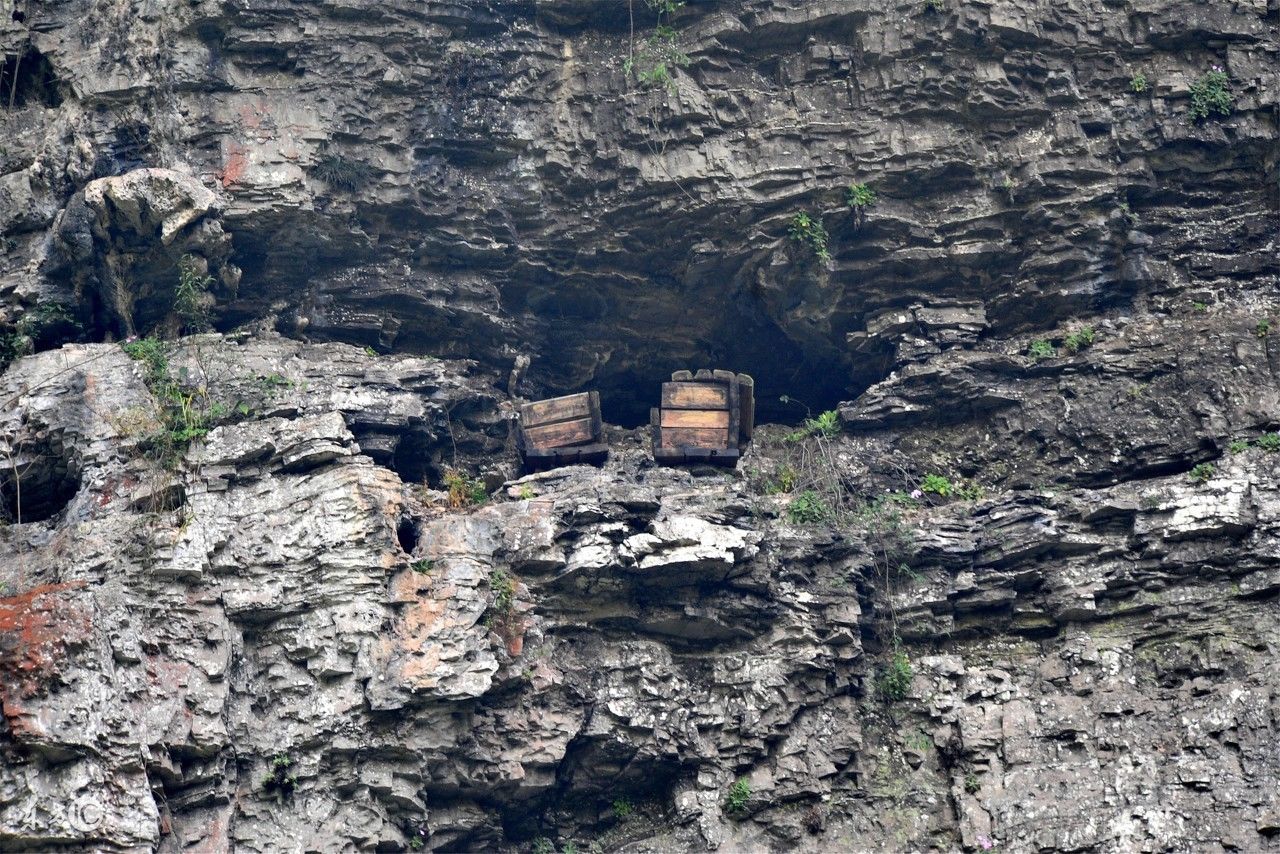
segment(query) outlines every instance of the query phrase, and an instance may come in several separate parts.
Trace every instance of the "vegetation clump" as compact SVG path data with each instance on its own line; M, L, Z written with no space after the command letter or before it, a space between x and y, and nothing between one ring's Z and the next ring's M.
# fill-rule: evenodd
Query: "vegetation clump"
M1266 452L1273 452L1280 451L1280 433L1272 432L1262 434L1256 441L1257 447Z
M1132 75L1129 85L1130 91L1136 94L1140 94L1146 92L1149 87L1149 82L1147 76L1141 70Z
M287 797L293 793L297 785L297 778L288 771L293 766L293 761L285 752L277 755L271 761L268 774L263 778L262 785L264 790L268 793L273 793L281 797Z
M448 500L450 508L459 509L483 505L488 501L488 493L483 482L478 479L469 478L463 473L453 470L445 471L443 479L444 485L448 493Z
M1075 354L1092 345L1095 340L1095 330L1090 326L1084 326L1069 334L1064 338L1063 343L1064 348L1071 354Z
M902 649L896 649L888 664L881 672L877 685L882 696L888 701L900 701L906 698L914 674L908 657Z
M811 216L806 212L798 212L791 218L788 232L791 239L809 247L820 261L829 261L831 257L828 247L829 236L821 221Z
M945 4L944 0L924 0L924 8L925 12L942 13L945 9Z
M821 413L815 418L806 418L801 428L788 434L785 438L788 442L798 442L812 436L824 438L832 438L839 434L841 428L837 410L829 410Z
M1216 65L1190 85L1191 106L1189 110L1192 121L1204 121L1215 113L1223 117L1229 116L1232 112L1233 98L1227 86L1230 78L1221 67Z
M174 311L182 321L184 331L188 333L197 333L207 331L210 327L210 307L206 294L215 279L204 272L200 262L193 254L186 254L178 262L179 279L175 289L173 305Z
M868 207L875 204L877 198L875 192L865 183L851 183L847 189L846 199L849 206L856 209Z
M1188 475L1189 479L1194 483L1203 484L1212 478L1215 473L1215 466L1210 463L1199 463L1191 469Z
M312 169L312 174L333 188L352 192L362 189L373 179L373 169L364 161L326 153L321 155Z
M634 806L628 798L624 797L619 797L614 799L611 806L613 814L618 821L624 821L630 817L634 811Z
M0 334L0 371L19 358L42 349L49 349L79 338L83 333L83 328L65 304L55 301L40 302L16 323L10 333Z
M1053 345L1048 341L1043 339L1039 339L1032 342L1028 348L1028 355L1037 361L1056 356L1056 351Z
M675 86L672 70L689 64L690 58L679 48L677 31L669 25L670 16L684 5L684 0L645 0L646 6L656 14L655 30L641 42L638 49L633 47L623 64L624 74L634 75L638 83L645 88L661 87L674 92Z
M818 524L828 519L832 512L828 504L814 490L805 490L792 500L787 507L786 514L789 521L795 524Z
M142 444L146 454L166 469L175 468L191 442L207 435L214 420L228 414L229 409L219 404L209 402L207 391L200 386L190 387L171 376L165 344L154 338L143 338L125 342L120 346L128 356L143 365L145 382L160 407L161 429L145 439ZM180 375L185 379L185 367Z
M739 814L744 813L752 793L751 788L746 776L738 779L730 786L725 805L726 811L730 814Z

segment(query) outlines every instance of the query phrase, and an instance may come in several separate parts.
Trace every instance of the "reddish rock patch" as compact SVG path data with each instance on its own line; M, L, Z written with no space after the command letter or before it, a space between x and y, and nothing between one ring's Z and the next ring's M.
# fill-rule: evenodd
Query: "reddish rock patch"
M83 586L83 581L63 584L43 585L18 595L0 599L0 698L8 715L15 700L32 698L46 688L66 661L69 649L87 640L92 624L90 614L62 593Z

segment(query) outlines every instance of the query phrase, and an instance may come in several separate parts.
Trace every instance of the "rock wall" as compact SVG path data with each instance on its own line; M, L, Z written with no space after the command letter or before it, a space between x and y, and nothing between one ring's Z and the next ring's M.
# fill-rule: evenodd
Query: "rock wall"
M0 662L0 847L9 850L1125 850L1279 851L1280 527L1280 360L1276 336L1280 197L1276 2L728 0L690 3L660 16L645 2L68 2L0 3L0 362ZM655 468L639 423L666 371L710 365L755 374L762 423L838 408L837 435L766 425L735 472ZM517 476L510 432L518 396L600 388L613 455L607 466ZM1230 113L1191 117L1191 91L1215 65L1228 76ZM789 235L798 212L823 225L826 251ZM849 184L867 184L875 203L850 205Z

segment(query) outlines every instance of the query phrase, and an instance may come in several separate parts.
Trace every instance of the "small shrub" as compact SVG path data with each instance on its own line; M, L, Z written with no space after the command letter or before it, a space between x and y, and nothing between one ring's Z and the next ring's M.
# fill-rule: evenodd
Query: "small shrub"
M1215 66L1190 85L1191 106L1189 110L1192 121L1203 121L1215 113L1225 117L1231 115L1233 99L1227 87L1230 78L1220 66Z
M980 779L972 772L968 772L964 779L964 788L967 793L971 794L975 794L980 790L981 786Z
M936 494L942 497L950 497L955 493L955 489L951 481L946 477L934 474L929 474L924 477L919 487L922 492Z
M1266 452L1273 452L1280 451L1280 433L1272 432L1264 434L1257 439L1256 443L1257 447Z
M913 672L909 659L905 652L899 649L895 652L887 666L882 670L878 683L879 691L884 698L890 701L899 701L905 699L910 688Z
M624 821L630 817L634 811L634 807L630 800L625 797L619 797L614 799L611 806L613 814L618 821Z
M764 487L764 494L773 495L792 492L798 483L799 475L795 468L784 464L778 470L775 477L765 482Z
M1129 87L1131 91L1136 94L1140 94L1146 92L1149 87L1149 82L1145 73L1139 71L1134 73L1130 80Z
M1084 326L1066 336L1063 341L1064 348L1071 354L1075 354L1092 345L1095 340L1095 330L1090 326Z
M823 499L813 490L805 490L790 502L786 510L786 514L789 521L796 524L817 524L829 518L831 514L831 509Z
M555 854L555 848L552 842L547 837L538 837L533 841L532 848L533 854Z
M1228 446L1228 450L1232 455L1241 453L1248 449L1249 443L1244 440L1233 440Z
M424 848L429 836L429 828L425 821L409 821L405 829L405 833L410 849L417 851Z
M1264 318L1255 324L1255 335L1260 338L1265 337L1269 334L1271 326L1269 319Z
M434 571L436 565L436 561L432 559L421 559L411 563L411 569L416 572L426 574Z
M1211 479L1215 473L1215 466L1210 463L1200 463L1193 467L1188 475L1189 479L1194 483L1204 483Z
M1207 303L1199 301L1195 301L1192 305L1193 310L1197 312L1208 312L1208 307Z
M654 32L641 42L635 53L627 58L623 64L624 73L633 74L642 87L663 87L669 92L675 90L675 83L671 73L674 68L686 66L690 61L689 56L679 49L677 30L660 22L655 28ZM672 10L684 4L672 5ZM665 11L660 8L659 15Z
M726 811L731 814L739 814L744 812L751 796L752 792L748 779L743 777L736 780L730 787L726 801Z
M527 484L522 484L518 492L518 498L521 500L530 500L535 497L535 493L532 487Z
M850 207L858 209L867 207L876 204L876 193L865 183L851 183L847 189L847 202Z
M812 804L805 811L802 818L802 822L806 830L811 834L819 834L824 828L826 819L825 812L821 806L817 804Z
M203 273L199 260L194 255L186 254L178 262L179 279L175 288L173 306L174 311L182 321L184 330L189 333L197 333L207 331L210 326L210 308L205 295L214 281L213 277Z
M821 221L812 217L807 212L798 212L792 218L789 225L789 235L791 239L806 245L812 250L818 259L824 262L830 260L831 256L828 247L828 234Z
M482 505L488 501L488 494L482 481L470 478L458 471L450 470L444 474L443 481L448 493L449 506L456 509Z
M1028 348L1028 355L1037 361L1056 356L1056 350L1049 341L1041 339L1033 341Z
M276 755L271 761L268 774L263 778L262 785L264 790L269 793L274 793L280 796L290 796L296 788L297 782L296 777L290 774L289 770L293 764L292 759L286 754L282 753Z
M333 188L348 191L357 191L367 185L373 177L373 169L363 161L326 153L321 155L312 169L312 174Z
M823 438L831 438L840 433L841 428L838 411L834 410L829 410L821 413L815 418L806 419L801 429L786 435L785 440L791 442L797 442L814 435Z
M925 12L942 13L945 9L945 5L944 0L924 0L924 8Z

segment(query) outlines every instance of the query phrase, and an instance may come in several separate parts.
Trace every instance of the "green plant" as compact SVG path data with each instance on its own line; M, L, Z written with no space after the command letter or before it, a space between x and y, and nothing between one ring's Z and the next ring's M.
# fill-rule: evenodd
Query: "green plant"
M1056 356L1056 351L1052 344L1046 340L1040 339L1032 342L1028 348L1028 355L1037 361Z
M1077 353L1093 344L1095 340L1095 330L1090 326L1084 326L1069 334L1064 338L1063 343L1064 348L1071 354Z
M578 854L578 849L575 843L571 841L565 841L561 847L561 854Z
M1192 304L1193 311L1202 312L1208 312L1208 305L1204 302L1197 301Z
M905 699L909 690L913 675L913 671L908 657L904 651L897 649L888 663L881 673L877 683L879 691L886 700L893 701L899 701Z
M678 46L678 32L668 24L671 15L684 5L684 0L645 0L647 7L656 14L655 30L641 42L638 49L633 48L623 63L624 74L634 74L637 81L642 87L661 87L674 92L675 86L672 69L689 65L690 59Z
M47 301L39 303L14 324L12 331L0 336L0 370L4 369L9 363L38 350L49 349L81 337L84 330L79 321L75 319L66 305L56 301Z
M1130 90L1134 93L1139 94L1146 92L1149 87L1149 82L1147 76L1141 71L1137 71L1132 75L1129 85Z
M934 474L927 474L923 479L919 487L922 492L936 494L942 497L949 497L954 494L955 489L951 481L946 477Z
M378 354L376 350L371 346L366 345L362 348L362 352L367 356L372 357L376 357Z
M875 204L876 200L876 193L865 183L852 183L848 186L846 199L849 206L856 209L864 208Z
M195 333L207 331L210 325L210 309L206 294L215 279L205 273L200 261L193 254L185 254L178 262L178 282L175 288L173 304L174 311L182 321L184 330L189 333Z
M812 217L806 212L798 212L791 218L788 232L791 239L807 245L820 261L828 261L831 257L828 247L828 234L820 220Z
M162 429L148 437L140 444L148 455L165 468L175 468L190 442L206 435L214 420L227 414L228 410L224 405L209 401L207 393L202 386L190 386L180 380L186 379L185 367L177 380L171 376L165 345L154 337L124 342L121 346L125 353L144 367L144 380L159 405Z
M275 755L270 763L268 773L262 780L263 789L269 793L274 793L281 797L291 795L297 786L297 778L288 772L294 761L285 753Z
M797 484L798 474L792 466L783 464L779 469L775 478L766 483L765 493L772 495L792 492ZM789 434L789 438L796 434Z
M423 558L411 563L411 569L416 572L425 574L434 571L437 562L433 559L427 559Z
M614 799L611 806L613 814L618 821L623 821L629 818L634 812L634 807L630 800L625 797L619 797Z
M1262 434L1256 441L1257 447L1266 452L1273 452L1280 451L1280 433L1272 432Z
M727 812L731 814L739 814L744 812L751 796L752 792L749 782L745 776L736 780L729 788L725 806Z
M532 850L533 854L555 854L555 848L552 842L547 837L538 837L533 841Z
M831 438L839 434L841 429L838 412L834 410L829 410L821 413L815 418L807 418L799 430L791 432L784 437L786 441L797 442L811 436L818 436L822 438Z
M924 0L924 10L928 12L942 13L945 9L944 0Z
M1265 337L1269 334L1271 326L1269 319L1264 318L1255 324L1255 335L1260 338Z
M521 500L530 500L535 497L535 493L532 487L527 484L523 484L518 491L518 498Z
M1195 483L1205 483L1215 475L1215 466L1210 463L1199 463L1191 469L1188 475L1189 479Z
M1234 454L1241 453L1248 449L1249 445L1248 441L1236 439L1230 442L1228 448L1229 453Z
M786 514L789 521L796 524L816 524L824 521L831 516L831 508L814 490L805 490L792 500L787 507Z
M964 779L964 788L967 793L971 794L975 794L980 790L981 786L980 780L974 772L968 772Z
M405 831L409 846L413 850L417 851L423 849L429 837L429 828L426 822L421 820L417 820L408 822Z
M363 161L323 152L311 170L313 175L335 189L354 191L361 189L369 183L373 176L373 169Z
M1224 117L1231 115L1233 99L1227 87L1230 78L1221 67L1216 65L1190 85L1191 102L1189 112L1193 121L1202 121L1208 119L1214 112Z
M444 473L443 481L448 494L449 506L456 509L482 505L488 501L488 494L483 482L477 479L473 479L460 472L453 470L449 470Z

